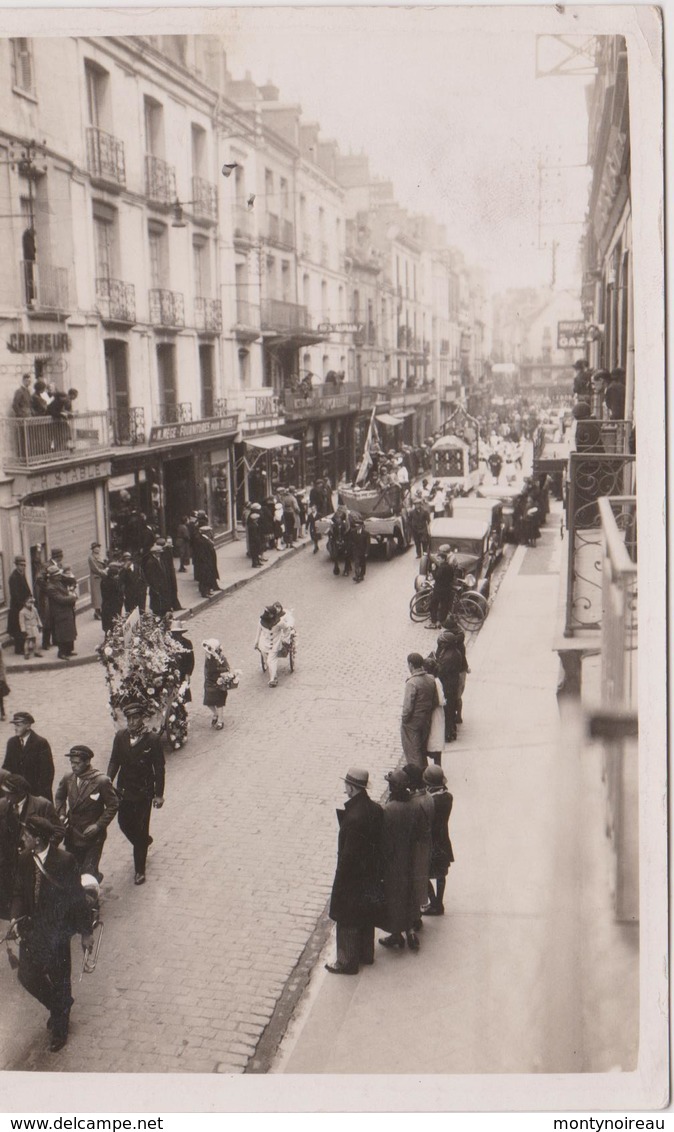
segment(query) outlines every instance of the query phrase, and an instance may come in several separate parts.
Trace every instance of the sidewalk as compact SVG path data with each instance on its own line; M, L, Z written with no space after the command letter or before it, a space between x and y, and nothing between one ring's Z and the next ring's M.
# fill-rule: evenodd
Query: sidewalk
M217 548L220 593L210 598L202 598L193 577L193 566L188 567L186 574L177 573L179 603L185 608L179 613L181 621L187 620L201 610L274 568L278 563L295 554L310 542L309 536L301 536L293 548L279 551L269 550L265 555L267 560L260 569L253 569L246 553L245 531L238 529L238 539L225 543ZM57 660L55 646L41 657L27 661L15 655L12 641L3 653L7 673L41 671L74 666L95 662L97 658L95 651L104 639L100 621L94 620L93 607L78 613L77 620L78 636L75 645L77 656L70 661Z
M558 659L552 648L560 569L559 515L555 504L537 548L517 549L489 616L472 650L459 741L445 748L443 764L455 802L449 828L456 859L448 874L444 919L425 919L420 952L387 952L378 946L375 964L354 977L339 978L325 972L323 964L335 957L332 933L318 961L308 989L285 1036L272 1071L283 1073L434 1074L571 1073L634 1068L638 1038L638 927L630 934L613 920L608 885L600 754L588 758L577 736L562 731L556 697Z

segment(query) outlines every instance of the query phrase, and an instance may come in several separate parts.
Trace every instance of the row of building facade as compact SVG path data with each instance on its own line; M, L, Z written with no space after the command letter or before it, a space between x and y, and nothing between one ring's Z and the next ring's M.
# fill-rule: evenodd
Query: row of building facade
M191 507L206 508L220 537L232 536L246 499L266 494L278 483L304 485L325 471L334 483L357 465L373 409L386 445L421 445L450 407L480 385L489 351L487 285L431 218L410 215L396 204L393 184L372 177L366 156L345 156L271 86L230 78L221 39L207 36L3 39L0 43L0 418L0 535L3 557L1 605L13 555L21 551L34 561L41 548L61 544L86 596L89 543L114 544L115 517L130 500L168 535ZM16 424L10 406L24 373L79 393L67 429L38 417Z

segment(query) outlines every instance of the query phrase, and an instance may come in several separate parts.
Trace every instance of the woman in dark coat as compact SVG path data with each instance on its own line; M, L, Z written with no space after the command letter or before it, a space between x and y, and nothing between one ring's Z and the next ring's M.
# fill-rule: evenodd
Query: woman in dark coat
M453 797L447 790L446 779L441 767L433 765L424 770L423 777L427 787L428 795L432 800L434 809L432 828L432 845L430 863L428 890L429 906L423 911L424 915L437 916L444 915L444 905L443 901L448 869L454 859L452 847L448 832L448 823L453 804ZM431 882L434 878L436 886L435 892Z
M224 674L230 672L230 667L219 641L215 639L209 639L202 642L206 653L204 673L204 694L203 703L211 709L213 718L210 724L217 730L222 730L224 726L224 707L227 701L227 690L220 681Z
M422 815L424 823L423 834L417 842L414 853L415 899L416 916L413 926L417 931L421 926L421 909L427 904L432 844L432 831L434 816L434 804L427 791L422 769L414 764L408 764L403 767L403 773L408 777L410 793L410 806L418 808Z
M47 591L49 600L53 631L53 637L58 650L57 655L59 659L68 659L75 654L73 648L77 635L75 608L77 597L73 587L67 586L63 580L63 573L57 566L50 566L48 570L48 584Z
M457 738L457 709L462 672L464 671L465 657L454 634L448 630L443 630L438 639L436 650L436 659L439 678L442 684L445 697L445 742L451 742Z
M417 843L424 837L424 819L419 808L411 805L407 778L403 771L395 770L386 776L389 783L389 798L385 804L382 831L382 868L384 887L385 906L383 915L378 918L377 926L391 934L379 940L379 944L388 948L404 948L406 938L408 947L412 950L419 950L419 939L412 927L419 914L415 881L415 854Z

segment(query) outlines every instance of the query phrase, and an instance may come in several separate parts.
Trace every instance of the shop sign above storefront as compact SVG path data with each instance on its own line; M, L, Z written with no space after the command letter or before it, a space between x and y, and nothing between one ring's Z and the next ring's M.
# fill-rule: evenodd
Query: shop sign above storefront
M47 514L46 507L34 505L20 504L20 520L22 524L41 525L45 525L47 520Z
M7 341L8 350L14 353L41 354L69 352L71 348L71 337L66 333L21 333L15 332L10 335Z
M191 422L185 422L152 427L150 434L150 443L156 443L189 439L216 434L236 432L238 427L238 415L234 414L226 417L208 418Z
M94 462L86 464L82 463L54 471L45 471L30 475L16 474L13 478L12 490L14 495L24 496L79 484L106 478L110 475L111 464L108 460Z
M318 333L352 333L356 334L361 333L364 329L364 324L357 322L339 322L335 323L327 322L322 322L318 324Z

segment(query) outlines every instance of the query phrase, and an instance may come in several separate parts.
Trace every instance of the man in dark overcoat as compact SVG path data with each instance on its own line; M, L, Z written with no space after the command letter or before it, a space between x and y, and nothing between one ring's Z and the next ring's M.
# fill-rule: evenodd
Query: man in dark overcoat
M207 597L219 589L218 584L219 575L216 550L211 526L207 524L197 528L193 534L192 547L195 577L201 597Z
M162 554L162 547L155 542L150 551L145 554L142 561L142 568L149 589L150 607L153 613L158 617L162 617L173 609L173 600L170 584Z
M8 740L3 764L3 768L26 779L29 784L31 794L53 801L52 788L54 773L54 765L51 749L47 740L31 730L35 719L29 712L19 711L13 715L11 722L15 729L15 735Z
M44 817L31 816L26 821L22 838L24 850L19 857L11 913L13 919L19 920L18 929L21 940L19 956L18 978L23 987L49 1010L50 1048L53 1053L59 1051L67 1042L70 1012L73 1001L71 990L71 936L81 933L83 950L89 951L93 948L92 913L81 884L79 871L72 855L56 847L56 841L62 837L62 829Z
M162 808L164 801L165 761L160 737L145 730L142 705L130 704L124 710L127 726L115 734L107 775L112 784L118 774L117 789L120 798L118 821L121 831L133 846L136 885L144 884L147 853L151 839L149 834L150 820L152 808Z
M7 627L7 631L14 641L16 655L23 655L25 635L21 630L19 622L19 614L24 605L27 598L33 595L26 576L26 560L24 556L19 555L14 558L15 567L9 576L9 590L10 600Z
M353 524L348 536L350 543L350 551L354 574L354 582L359 583L365 580L367 564L367 559L369 552L371 539L369 533L366 529L363 520L359 515L353 518Z
M100 859L107 835L107 829L119 809L119 799L109 777L92 767L93 751L85 745L75 745L68 752L72 772L63 777L56 790L55 803L59 818L66 828L66 848L75 858L81 873L92 875L100 882L103 878L99 870Z
M376 915L376 897L380 879L380 847L383 812L380 806L371 800L367 792L368 771L357 768L350 768L344 780L348 799L343 810L337 810L339 826L337 867L333 884L329 915L336 924L336 960L334 964L326 964L326 969L332 973L347 975L357 974L361 964L370 965L374 962L374 923Z
M0 918L9 918L21 841L22 826L29 817L37 815L49 818L55 824L59 821L53 804L45 798L32 796L27 780L19 775L6 772L1 772L4 776L0 785Z

